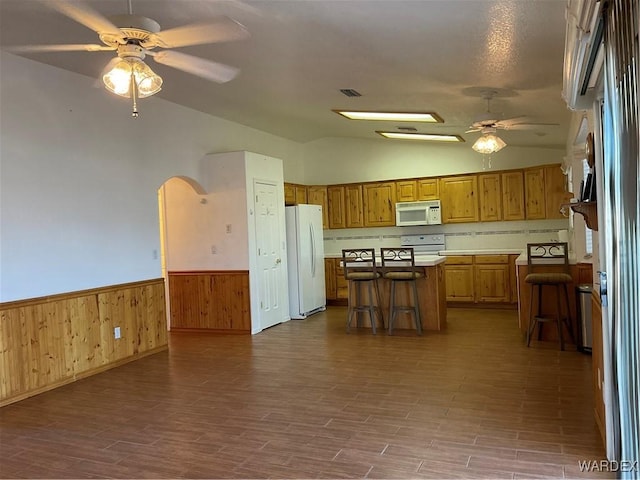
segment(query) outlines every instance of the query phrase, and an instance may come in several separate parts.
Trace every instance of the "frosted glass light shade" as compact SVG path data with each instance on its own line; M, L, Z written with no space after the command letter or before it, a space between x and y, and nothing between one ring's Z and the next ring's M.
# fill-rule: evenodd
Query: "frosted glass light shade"
M133 74L136 87L136 97L143 98L153 95L161 90L162 82L162 78L156 74L141 60L135 57L127 57L118 62L112 69L103 76L103 81L107 89L116 94L127 98L131 98L131 75Z
M489 154L497 152L506 146L506 143L500 138L495 135L488 133L490 134L485 134L478 138L476 142L473 144L472 149L480 153L485 154Z

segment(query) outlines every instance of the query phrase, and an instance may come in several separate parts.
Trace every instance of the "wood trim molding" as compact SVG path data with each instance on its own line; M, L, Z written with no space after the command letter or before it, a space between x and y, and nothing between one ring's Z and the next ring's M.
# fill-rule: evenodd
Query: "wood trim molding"
M153 278L155 279L144 280L100 287L63 293L6 302L0 302L0 310L39 304L54 302L86 296L94 294L106 293L112 291L158 284L164 284L164 278Z
M188 270L186 271L169 271L168 274L169 276L182 275L235 275L233 274L242 275L248 275L250 270Z

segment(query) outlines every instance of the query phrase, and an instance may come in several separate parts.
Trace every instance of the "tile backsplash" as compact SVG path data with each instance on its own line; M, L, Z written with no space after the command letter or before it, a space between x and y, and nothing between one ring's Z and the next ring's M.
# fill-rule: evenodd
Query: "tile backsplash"
M558 231L570 228L568 219L517 221L437 225L417 227L388 227L323 230L325 255L340 255L343 248L375 248L400 246L400 235L413 234L444 234L445 240L445 249L451 250L514 249L526 249L526 243L550 241L558 241Z

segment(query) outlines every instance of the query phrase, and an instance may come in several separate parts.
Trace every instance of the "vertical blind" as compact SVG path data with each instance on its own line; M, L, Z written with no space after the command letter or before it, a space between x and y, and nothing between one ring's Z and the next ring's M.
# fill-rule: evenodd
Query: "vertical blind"
M639 74L640 52L638 36L639 30L640 0L609 0L604 10L605 88L602 129L603 149L603 180L605 229L604 233L606 273L609 281L608 302L608 323L611 345L611 362L613 374L613 403L607 407L614 409L610 418L619 427L613 429L616 458L622 467L618 474L620 478L639 478L640 474L637 469L640 456L640 368L639 360L640 344L640 211L640 161ZM635 463L635 469L628 467Z

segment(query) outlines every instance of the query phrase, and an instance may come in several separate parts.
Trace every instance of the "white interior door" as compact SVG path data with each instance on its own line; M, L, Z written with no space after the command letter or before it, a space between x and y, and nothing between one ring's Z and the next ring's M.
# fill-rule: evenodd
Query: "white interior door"
M282 244L281 219L276 185L256 181L254 184L255 200L256 242L257 254L257 263L259 275L258 282L259 307L261 328L267 328L283 321L285 314L281 300L283 296L281 289L285 288L283 282Z

